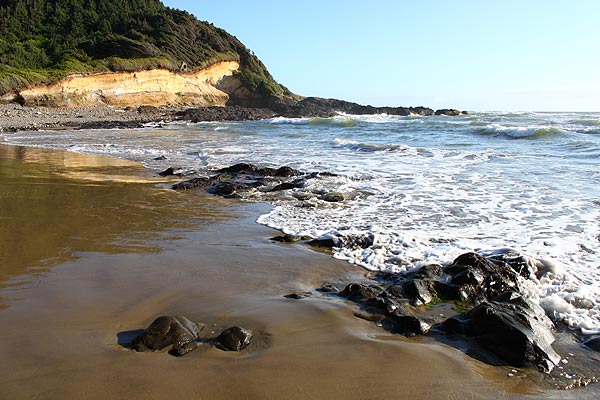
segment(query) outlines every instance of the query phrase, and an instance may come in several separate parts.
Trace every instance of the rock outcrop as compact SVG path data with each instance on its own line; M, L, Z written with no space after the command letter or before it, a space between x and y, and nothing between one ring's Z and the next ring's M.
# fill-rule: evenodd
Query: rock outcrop
M183 316L178 315L174 316L161 316L157 318L141 333L129 343L129 347L139 352L150 351L159 351L171 346L169 353L175 356L182 356L196 349L205 343L213 344L218 348L225 351L240 351L249 346L253 339L253 335L251 331L245 328L238 326L234 326L224 330L215 338L201 338L200 334L204 328L203 324L195 323Z
M266 192L275 192L303 187L307 179L313 179L319 176L319 174L307 174L287 166L283 166L278 168L258 167L252 164L241 163L214 171L213 175L206 177L198 177L189 179L173 185L171 189L178 190L182 190L203 189L212 194L224 197L238 197L247 192L253 190L260 190Z
M462 337L465 342L479 346L509 365L517 367L534 366L545 372L550 372L562 359L551 346L554 341L554 325L539 305L527 299L520 287L520 280L533 276L533 267L527 259L511 251L500 254L485 256L474 253L466 253L456 258L453 263L444 268L437 264L426 265L410 273L404 274L380 273L376 278L377 284L349 283L338 295L358 304L363 312L361 318L377 321L387 330L407 336L423 335L431 332ZM441 307L443 313L435 312L437 307Z
M171 351L176 355L183 355L197 347L200 337L200 333L203 328L203 325L195 323L182 316L179 315L175 316L162 316L157 318L139 335L131 342L130 346L138 352L147 351L158 351L172 345Z

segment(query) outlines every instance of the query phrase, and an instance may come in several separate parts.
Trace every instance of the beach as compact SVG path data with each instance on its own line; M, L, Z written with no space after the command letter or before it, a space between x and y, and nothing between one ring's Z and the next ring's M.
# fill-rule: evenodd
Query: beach
M361 309L344 298L318 293L315 288L328 283L341 288L349 282L371 282L368 269L331 257L331 251L318 251L302 243L278 243L270 240L280 232L255 222L279 209L262 201L243 201L212 196L201 191L177 192L169 188L182 177L157 177L159 163L186 162L163 150L142 145L148 152L129 158L149 160L143 163L103 155L8 145L0 145L0 196L1 224L0 318L5 326L0 336L0 354L2 358L0 391L9 399L50 398L163 398L170 396L216 399L321 398L344 399L407 398L422 399L597 398L596 385L573 391L556 390L536 369L485 364L477 356L427 336L410 338L388 332L370 321L355 316ZM181 359L162 352L138 353L126 347L128 342L160 315L181 315L207 326L202 334L212 338L229 326L240 325L254 332L254 342L243 352L225 352L206 344ZM75 133L68 131L44 131L5 136L9 142L30 136L43 145L49 136L69 138L72 133L93 143L92 135L106 136L117 143L122 133L127 144L131 137L179 138L176 125L163 132L115 130ZM199 125L209 142L213 131L222 156L240 157L227 141L240 139L223 129L235 131L237 125ZM339 122L316 122L327 129L350 127L344 118ZM308 298L294 299L283 296L311 291ZM161 154L168 154L167 161L152 160ZM256 129L256 125L239 125L243 130ZM63 119L57 126L70 126Z
M39 398L164 398L171 395L209 399L324 398L510 398L525 392L536 393L524 379L506 379L507 369L488 366L452 348L425 338L408 340L385 332L368 322L354 317L351 309L340 300L317 297L297 300L282 297L288 293L309 290L325 282L364 278L364 270L299 245L281 245L268 240L277 232L253 223L267 205L170 191L159 187L134 163L109 158L1 145L2 179L2 272L0 314L4 327L0 336L2 395L12 399ZM254 331L258 339L247 351L239 354L204 347L180 359L164 353L137 353L119 344L129 331L142 329L159 315L183 314L215 331L238 323Z

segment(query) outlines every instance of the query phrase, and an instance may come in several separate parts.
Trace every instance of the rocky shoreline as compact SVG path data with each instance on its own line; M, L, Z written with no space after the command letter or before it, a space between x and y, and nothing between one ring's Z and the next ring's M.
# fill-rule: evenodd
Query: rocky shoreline
M140 127L148 123L180 121L200 122L205 121L243 121L269 119L276 117L299 118L327 118L343 113L361 115L384 114L403 116L413 115L432 116L454 116L467 113L452 109L435 110L425 107L380 107L366 106L340 100L309 97L298 101L287 98L276 98L259 107L250 107L235 105L192 108L181 108L146 106L120 108L101 104L91 107L66 108L44 107L28 107L16 103L0 104L0 132L12 132L20 130L59 129L100 129Z
M540 372L539 379L561 389L572 389L598 382L599 378L596 373L588 368L590 363L600 363L598 352L600 339L579 337L565 326L553 322L536 302L529 298L527 286L531 280L540 278L551 271L546 265L512 250L506 250L492 254L465 253L457 258L449 265L434 264L423 266L408 273L369 273L366 282L327 282L311 291L284 294L285 298L301 300L309 297L344 300L356 308L355 316L372 322L386 331L407 337L428 336L460 349L473 357L492 365L505 365L520 369L532 369ZM203 190L211 194L228 198L246 198L251 191L276 192L304 188L310 179L322 179L332 174L303 172L287 167L263 168L250 164L237 164L211 172L209 176L196 177L174 184L171 188L178 191ZM327 239L281 235L272 240L283 243L303 242L311 246L329 250L338 247L366 248L373 244L373 236ZM329 192L317 194L319 199L326 202L344 202L343 193ZM291 195L301 202L312 194L296 191ZM169 168L158 175L176 175L174 168Z
M572 334L567 332L571 340L559 353L552 345L566 329L553 323L539 306L528 299L520 283L545 272L541 266L533 264L519 254L509 253L494 256L466 253L447 266L429 265L408 274L371 274L367 282L329 282L310 292L286 294L287 298L300 300L307 297L336 298L347 300L357 308L356 316L371 321L388 331L409 337L425 335L450 344L493 365L509 365L519 369L533 367L549 376L555 386L563 388L581 387L598 381L598 377L584 370L571 355L600 362L597 354L599 338L592 338L584 343ZM434 111L427 108L378 108L335 100L308 98L293 104L274 105L278 109L232 106L199 108L183 110L146 106L122 109L105 106L82 109L29 108L13 104L0 106L0 132L28 129L57 129L66 128L85 129L135 127L154 122L182 120L195 122L232 120L236 121L257 120L276 117L332 117L339 111L350 114L435 115L460 116L460 111L450 109ZM248 191L257 190L272 192L303 188L309 179L319 179L329 174L298 171L287 167L263 168L248 164L238 164L214 172L212 176L192 178L174 185L173 190L203 189L212 194L229 198L243 198ZM280 242L303 241L310 245L328 249L350 244L284 235L273 239ZM342 203L345 199L343 193L319 193L321 201ZM367 247L371 244L368 237L348 238L352 246ZM197 334L182 354L197 347L202 341ZM175 168L168 168L159 175L177 175Z

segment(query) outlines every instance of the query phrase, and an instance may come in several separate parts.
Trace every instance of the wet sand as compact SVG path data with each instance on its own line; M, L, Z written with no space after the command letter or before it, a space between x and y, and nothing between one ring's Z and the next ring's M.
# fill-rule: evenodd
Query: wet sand
M590 391L542 392L518 376L508 379L508 368L488 366L455 349L428 338L408 339L390 334L353 315L354 309L342 300L320 296L312 289L326 282L345 282L363 279L364 270L297 244L277 244L268 239L278 233L253 222L268 206L162 189L139 165L108 158L0 145L0 360L0 397L8 399L105 399L109 398L148 399L181 398L208 399L383 399L405 399L596 398ZM238 324L257 332L259 337L247 352L231 353L206 346L178 359L165 353L136 353L120 345L136 330L146 327L157 315L180 314L207 325L208 333ZM316 295L302 300L284 299L283 294L311 290Z

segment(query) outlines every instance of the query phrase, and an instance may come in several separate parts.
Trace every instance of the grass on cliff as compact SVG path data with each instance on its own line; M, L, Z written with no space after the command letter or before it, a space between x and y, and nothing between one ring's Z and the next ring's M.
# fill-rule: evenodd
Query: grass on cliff
M239 78L250 87L262 94L283 94L288 90L276 83L262 62L235 37L207 22L200 21L190 13L166 7L160 0L7 0L0 3L0 95L25 87L41 83L50 83L71 74L113 71L134 71L161 68L177 71L183 62L193 72L220 61L237 61L241 64Z

